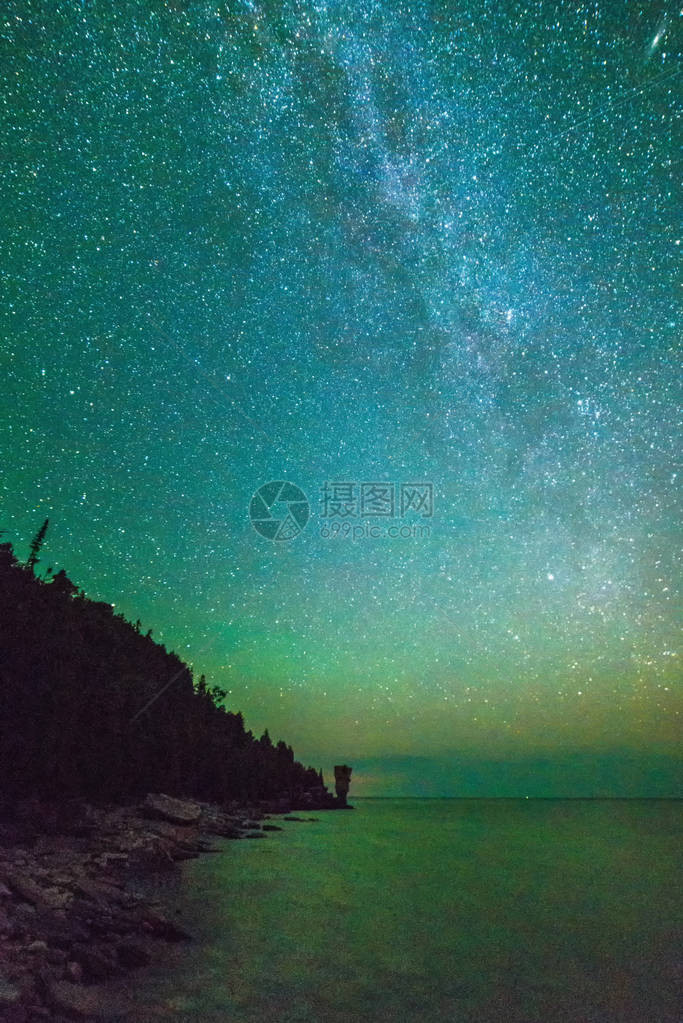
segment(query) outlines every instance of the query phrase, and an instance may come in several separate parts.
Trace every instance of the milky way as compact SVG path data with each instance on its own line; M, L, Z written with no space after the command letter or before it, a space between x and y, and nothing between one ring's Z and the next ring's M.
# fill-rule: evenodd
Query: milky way
M512 787L534 789L532 761L546 763L545 790L669 791L657 771L674 747L680 716L677 602L680 307L675 294L681 252L677 114L681 17L657 3L392 3L29 2L6 2L2 14L3 393L0 426L4 457L0 522L21 555L46 514L51 522L42 565L63 566L88 595L107 600L224 688L255 732L267 727L325 770L340 757L356 764L360 791L478 791L476 763L522 772ZM268 481L287 481L303 491L311 510L299 535L275 541L255 531L249 518L251 496ZM433 508L399 507L403 486L430 484ZM327 483L346 484L347 506L332 509L321 500ZM376 504L360 508L361 484L375 485ZM378 501L391 483L395 506Z

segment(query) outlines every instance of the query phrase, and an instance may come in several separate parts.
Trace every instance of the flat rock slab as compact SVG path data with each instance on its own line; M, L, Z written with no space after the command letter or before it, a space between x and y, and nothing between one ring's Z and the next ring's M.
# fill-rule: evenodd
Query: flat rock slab
M181 825L189 825L198 823L201 815L201 807L193 802L180 800L163 794L148 794L142 806L143 813L148 816Z

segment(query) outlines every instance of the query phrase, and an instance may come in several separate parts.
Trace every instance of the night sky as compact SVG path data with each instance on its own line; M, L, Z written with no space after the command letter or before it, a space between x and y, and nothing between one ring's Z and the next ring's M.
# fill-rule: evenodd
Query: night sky
M3 252L0 522L21 558L46 515L51 523L39 568L62 567L89 596L107 601L229 692L228 706L330 776L333 763L351 763L355 794L502 795L678 794L675 751L680 725L678 465L681 212L678 112L681 17L673 5L645 2L431 2L284 0L275 2L8 0L0 13ZM262 503L284 533L263 537L249 521L252 495L271 480L298 487L310 504Z

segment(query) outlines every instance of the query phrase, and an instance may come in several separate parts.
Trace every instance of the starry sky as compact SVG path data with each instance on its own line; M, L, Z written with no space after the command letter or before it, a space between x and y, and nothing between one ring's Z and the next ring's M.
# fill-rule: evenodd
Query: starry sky
M680 11L667 3L353 0L121 0L6 0L0 16L2 358L0 524L22 558L45 516L51 519L40 567L62 567L94 599L107 600L228 692L227 702L258 735L265 727L330 778L334 762L354 765L351 795L673 795L681 792L676 753L681 701L679 623L680 282ZM309 509L289 538L269 539L250 522L253 494L273 480L301 489ZM264 508L278 524L295 508L283 498Z

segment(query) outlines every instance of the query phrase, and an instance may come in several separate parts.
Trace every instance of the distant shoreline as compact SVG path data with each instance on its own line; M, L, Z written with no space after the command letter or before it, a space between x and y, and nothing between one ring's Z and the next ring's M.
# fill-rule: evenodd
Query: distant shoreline
M354 795L354 801L375 800L385 800L389 801L400 800L429 801L497 801L517 802L548 801L564 802L568 801L609 802L617 801L626 802L683 802L683 796L540 796L399 796L388 796Z

